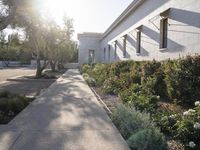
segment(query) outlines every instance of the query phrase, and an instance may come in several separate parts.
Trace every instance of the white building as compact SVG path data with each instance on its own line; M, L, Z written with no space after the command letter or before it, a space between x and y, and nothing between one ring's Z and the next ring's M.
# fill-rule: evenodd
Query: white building
M104 33L86 33L78 34L78 38L80 43L79 48L79 64L88 63L104 62L107 63L122 60L128 60L128 59L140 61L143 60L164 60L169 58L173 59L182 56L200 54L200 0L134 0L127 8L113 23Z

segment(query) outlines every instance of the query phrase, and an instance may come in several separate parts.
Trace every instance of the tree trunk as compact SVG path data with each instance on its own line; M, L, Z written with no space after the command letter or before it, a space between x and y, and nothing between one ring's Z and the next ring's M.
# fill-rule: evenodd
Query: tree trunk
M42 76L42 71L43 71L41 67L40 58L37 57L37 61L36 59L37 65L36 76L34 77L38 78L41 78Z
M56 71L56 62L52 61L50 61L51 70L54 72Z

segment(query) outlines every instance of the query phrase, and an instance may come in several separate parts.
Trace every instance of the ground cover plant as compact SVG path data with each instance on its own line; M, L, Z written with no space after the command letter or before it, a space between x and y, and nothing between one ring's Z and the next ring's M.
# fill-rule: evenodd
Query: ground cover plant
M199 143L200 136L200 110L199 106L200 88L200 55L190 56L173 60L168 60L159 62L154 60L152 61L143 61L139 62L135 61L124 61L106 64L82 65L81 70L90 86L94 86L100 88L103 93L106 94L118 96L127 107L134 107L135 111L139 111L142 113L148 113L151 119L154 123L153 127L159 127L167 139L171 139L182 142L186 149L200 149L200 141ZM138 136L134 136L130 139L131 135L127 135L128 130L125 135L124 132L119 125L117 125L130 146L136 149L140 149L135 147L139 141L143 140L149 136L142 137L142 135L150 134L154 137L154 133L158 133L157 130L144 128L144 130L138 133ZM120 115L116 115L115 118L122 119ZM120 124L115 122L115 124Z
M16 94L12 94L8 92L4 92L0 93L0 124L6 124L10 121L19 113L34 99L23 97L25 96L21 96Z

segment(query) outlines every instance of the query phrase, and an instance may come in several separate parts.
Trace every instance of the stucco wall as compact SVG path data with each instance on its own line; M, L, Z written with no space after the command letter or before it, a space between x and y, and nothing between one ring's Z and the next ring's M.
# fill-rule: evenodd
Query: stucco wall
M79 35L79 60L79 64L84 64L89 62L89 50L95 50L95 62L100 62L100 40L101 38L98 34L97 36L93 35L86 35L82 34L84 35Z
M103 50L104 48L108 49L108 44L112 44L111 53L111 61L124 60L124 59L143 60L150 60L154 59L158 60L162 60L170 58L176 58L180 56L184 56L189 54L193 56L196 52L200 54L200 1L198 0L147 0L143 3L117 26L114 30L104 37L101 41L101 60L104 61L104 55ZM160 25L160 19L159 14L168 9L170 7L168 23L168 49L164 51L160 51L159 49L160 33L159 29ZM140 26L142 24L141 37L141 51L140 55L136 55L136 33L135 29ZM127 40L127 58L123 58L123 43L122 36L128 33ZM117 52L118 56L116 60L114 58L114 42L116 40L118 41ZM108 60L105 61L108 62Z

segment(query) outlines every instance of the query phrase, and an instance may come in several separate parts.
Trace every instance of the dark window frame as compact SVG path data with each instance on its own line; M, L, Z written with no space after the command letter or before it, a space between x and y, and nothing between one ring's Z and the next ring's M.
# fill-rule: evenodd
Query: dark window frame
M162 18L160 21L160 49L164 49L167 48L168 44L168 18Z
M116 61L117 55L117 41L115 41L114 48L114 55Z
M123 57L126 58L127 56L127 47L126 49L127 43L127 35L124 35L123 38Z
M109 63L111 59L111 46L112 45L108 44L108 59Z
M106 61L106 48L104 48L104 61Z
M139 54L141 53L141 30L137 30L137 36L136 49L136 53Z

